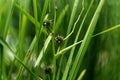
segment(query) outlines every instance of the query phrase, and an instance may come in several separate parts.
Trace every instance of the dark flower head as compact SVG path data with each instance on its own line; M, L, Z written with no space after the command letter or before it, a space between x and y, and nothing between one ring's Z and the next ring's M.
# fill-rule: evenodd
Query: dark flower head
M65 39L61 36L57 36L55 39L55 40L57 44L61 44L64 40Z

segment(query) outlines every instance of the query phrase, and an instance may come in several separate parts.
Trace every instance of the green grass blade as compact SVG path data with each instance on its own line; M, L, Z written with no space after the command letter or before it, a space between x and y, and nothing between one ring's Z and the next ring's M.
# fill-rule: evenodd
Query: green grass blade
M34 66L37 67L39 64L47 48L52 38L52 34L50 32L50 34L46 40L42 49L40 52L38 57Z
M59 16L59 17L54 27L53 28L55 34L60 25L67 11L69 6L67 4L65 7Z
M104 0L100 0L100 2L97 8L93 17L89 26L86 34L80 47L77 55L73 64L72 68L70 72L69 78L67 79L71 80L74 80L76 78L77 74L78 71L81 63L86 50L91 38L93 32L97 22L99 16L104 2Z
M4 30L3 38L6 39L6 38L8 31L8 30L10 26L9 27L12 16L13 10L14 7L13 7L15 0L12 1L14 2L10 1L12 2L9 12L10 10L9 14L10 13L7 18L7 19Z
M78 42L73 44L61 50L55 54L56 59L57 58L61 55L62 55L68 50L81 43L82 42L84 41L80 41Z
M86 72L86 69L84 69L79 76L77 80L82 80L82 79Z
M37 4L36 0L33 0L33 4L34 12L35 21L36 31L37 31L38 26L39 28L38 19L37 8Z
M56 6L57 8L56 4L56 0L55 0L54 5L54 21L52 31L52 33L56 24ZM54 55L55 53L55 48L54 37L52 40L52 49Z
M59 68L58 68L56 80L60 80L60 73L62 68L63 56L63 54L60 60Z

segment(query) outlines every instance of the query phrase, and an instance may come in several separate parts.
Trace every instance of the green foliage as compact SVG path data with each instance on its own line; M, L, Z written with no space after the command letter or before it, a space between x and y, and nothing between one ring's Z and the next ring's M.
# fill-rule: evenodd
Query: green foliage
M77 80L88 79L103 80L107 76L106 80L111 80L111 79L116 80L116 77L110 79L108 74L111 69L112 62L114 57L110 58L110 63L103 69L99 73L100 66L104 65L105 60L107 65L108 51L113 55L115 48L110 51L111 47L107 47L112 40L109 36L107 36L109 40L104 46L107 51L104 51L100 53L101 49L99 46L103 46L102 45L97 42L96 47L100 51L94 50L99 56L94 58L99 61L94 64L95 69L91 73L96 76L90 76L89 71L92 67L86 64L90 64L92 60L90 55L93 53L94 44L93 43L99 35L102 40L102 34L107 35L107 32L112 32L112 30L120 28L119 22L117 16L120 17L117 13L116 15L117 20L112 16L115 14L115 10L108 15L107 16L105 12L106 8L108 8L106 3L111 4L113 8L118 7L117 1L115 2L110 2L106 0L97 0L99 1L93 0L51 0L0 0L0 80L62 80ZM113 27L97 30L99 26L103 27L109 26L113 26ZM117 32L116 36L114 36L118 41L118 36L119 32ZM105 18L110 17L109 24ZM119 47L116 42L115 47ZM100 20L104 17L104 20ZM89 54L87 58L85 56ZM85 62L89 60L89 63ZM115 7L112 5L116 4ZM96 33L93 35L94 31ZM114 19L114 22L111 20ZM115 67L117 66L112 66Z

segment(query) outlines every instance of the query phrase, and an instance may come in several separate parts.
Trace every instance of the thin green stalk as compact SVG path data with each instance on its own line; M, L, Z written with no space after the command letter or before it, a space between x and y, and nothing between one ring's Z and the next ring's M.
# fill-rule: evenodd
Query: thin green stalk
M55 80L56 74L56 58L54 58L53 61L53 67L54 65L53 72L53 76L52 80Z
M38 19L37 8L37 4L36 0L33 0L33 2L34 14L35 20L36 32L37 34L37 29L39 28Z
M37 23L38 19L37 8L37 4L36 0L33 0L33 4L34 12L35 22L35 26L38 27L39 27L39 24Z
M22 21L22 15L20 11L19 16L19 48L18 52L19 50L18 55L20 58L20 54L24 51L20 52L22 49L20 49L24 47L22 46L23 44L23 42L20 46L20 44L22 40L21 41L21 37L22 31L21 33L22 29L21 27ZM22 0L20 0L20 8L22 8ZM22 58L22 57L21 56L21 58Z
M82 43L80 47L77 55L76 56L75 60L71 69L70 74L68 78L70 80L75 80L76 77L80 67L80 65L84 56L86 50L89 43L91 39L91 36L93 32L95 27L100 14L102 7L104 3L104 0L100 0L100 2L98 6L92 19L89 26L84 38Z
M56 4L56 0L54 2L54 18L53 29L51 30L54 30L56 22L56 9L57 5Z
M54 2L54 23L53 23L53 28L55 27L55 24L56 24L56 3ZM53 51L53 55L55 55L55 44L54 44L54 37L52 38L52 51ZM53 57L54 58L54 56ZM52 30L53 30L53 29ZM53 32L53 31L52 31Z
M7 18L7 19L4 30L3 38L6 39L6 38L8 31L8 30L10 26L9 27L10 23L11 20L14 7L13 6L15 2L15 0L13 0L12 5L11 3L10 13Z
M71 15L68 27L67 32L66 36L67 35L69 34L71 29L74 22L74 20L76 13L78 5L80 0L75 0L74 3ZM65 42L64 46L66 46L68 41L68 38Z
M55 23L54 21L54 25L53 28L55 34L58 28L59 28L60 24L62 21L67 11L69 6L67 4L64 9L62 11L58 18L57 22ZM53 60L54 68L53 79L54 80L55 80L56 72L56 58L54 55ZM55 13L54 14L56 19L56 4L54 7L54 11ZM60 67L59 69L58 73L59 71L60 73ZM53 43L54 45L54 40ZM55 55L55 53L53 54ZM59 73L58 74L59 77ZM61 59L62 59L62 58L61 57ZM57 76L57 78L58 78L58 77Z
M23 60L24 54L24 50L23 45L24 47L25 34L26 26L27 22L27 18L24 14L22 15L21 16L21 12L19 16L20 19L18 20L22 20L18 22L20 22L19 25L19 49L18 52L19 50L18 56L21 57L19 58ZM27 3L24 7L25 10L27 10L30 3L30 1L25 1L25 3ZM20 8L22 8L22 0L20 2Z
M55 80L56 78L56 69L57 71L56 62L56 58L54 54L53 63L53 67L54 65L53 72L53 76L52 80ZM60 48L61 47L58 47L57 52L59 52Z
M79 76L77 80L82 80L83 77L86 72L86 69L84 69Z

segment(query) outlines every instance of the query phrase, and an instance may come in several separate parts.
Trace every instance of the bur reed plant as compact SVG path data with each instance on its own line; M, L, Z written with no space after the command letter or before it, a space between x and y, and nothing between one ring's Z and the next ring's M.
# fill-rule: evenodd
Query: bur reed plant
M84 69L80 70L81 68L81 63L84 62L83 60L85 53L88 48L92 38L96 37L105 33L113 30L120 27L120 25L117 25L102 31L98 33L93 35L97 22L101 13L102 8L104 4L105 0L97 0L99 1L93 0L39 0L0 0L0 80L82 80L82 79L85 74L87 70L88 69Z

